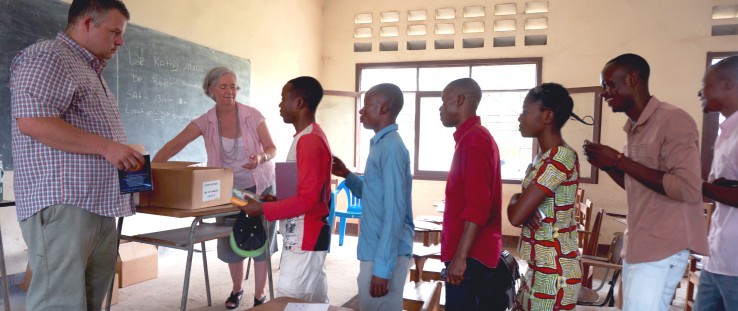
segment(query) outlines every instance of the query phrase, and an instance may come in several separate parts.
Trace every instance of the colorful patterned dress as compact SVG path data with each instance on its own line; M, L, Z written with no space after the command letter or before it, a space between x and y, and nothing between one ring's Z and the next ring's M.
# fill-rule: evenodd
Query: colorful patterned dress
M567 146L558 146L540 155L539 160L528 168L522 184L524 190L527 186L536 186L549 194L539 207L546 215L539 230L532 230L526 226L523 227L520 256L528 262L528 268L522 280L514 310L574 310L581 282L580 255L577 244L578 237L575 216L575 196L579 181L579 164L576 152Z

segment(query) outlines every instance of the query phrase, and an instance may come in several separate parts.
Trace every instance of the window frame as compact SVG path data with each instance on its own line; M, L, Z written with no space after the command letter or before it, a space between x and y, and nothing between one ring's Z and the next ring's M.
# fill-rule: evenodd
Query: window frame
M362 63L357 63L355 69L355 89L357 93L362 94L361 87L361 73L363 69L375 69L382 68L386 69L403 68L423 68L465 66L469 66L469 76L471 76L472 67L476 66L493 65L503 65L534 64L536 67L536 80L535 85L540 85L542 80L542 57L528 57L524 58L486 59L462 60L430 61L404 62ZM416 70L416 76L415 107L416 108L415 119L415 126L414 131L415 135L413 161L413 179L424 180L437 180L441 181L446 180L448 171L425 171L419 170L419 148L418 148L420 137L419 129L420 119L420 99L424 97L441 97L441 91L420 91L419 82L419 70ZM357 119L357 125L355 135L355 166L360 167L360 157L361 127ZM531 160L538 152L538 142L533 138ZM514 184L520 184L522 180L502 179L503 183ZM495 90L499 92L516 91L514 90ZM357 113L361 108L361 103L359 102L357 108Z

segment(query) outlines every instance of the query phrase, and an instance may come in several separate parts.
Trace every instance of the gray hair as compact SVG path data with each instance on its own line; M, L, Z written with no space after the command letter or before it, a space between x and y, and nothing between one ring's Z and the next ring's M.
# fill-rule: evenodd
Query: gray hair
M209 90L211 86L215 85L216 82L224 75L229 74L234 76L237 82L237 76L234 71L227 67L223 66L219 66L213 68L208 71L204 78L202 87L205 95L213 99L213 97Z

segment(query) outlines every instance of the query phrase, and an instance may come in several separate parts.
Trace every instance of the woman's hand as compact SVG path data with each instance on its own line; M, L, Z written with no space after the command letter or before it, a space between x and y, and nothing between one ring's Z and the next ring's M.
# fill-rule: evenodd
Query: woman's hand
M538 208L525 223L525 226L529 227L532 230L536 230L540 228L543 220L543 218L542 214Z
M249 162L243 165L242 167L250 170L255 169L258 165L262 163L264 158L264 154L251 154L249 157Z
M509 205L513 205L517 202L521 195L521 193L515 193L511 198L509 202Z

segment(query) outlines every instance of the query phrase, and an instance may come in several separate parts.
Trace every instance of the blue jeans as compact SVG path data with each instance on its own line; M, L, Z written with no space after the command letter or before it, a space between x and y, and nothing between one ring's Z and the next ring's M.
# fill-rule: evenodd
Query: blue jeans
M445 311L455 311L459 310L468 311L483 310L485 311L506 310L506 303L507 299L504 292L496 291L493 288L494 280L496 269L487 267L474 259L468 258L466 262L467 266L464 275L463 281L458 285L453 285L449 283L445 283L446 289L446 298ZM451 263L447 262L446 267Z
M700 275L698 291L694 309L697 311L707 310L712 311L738 310L738 277L734 276L730 276L712 273L702 270Z
M689 251L683 250L664 259L656 261L632 264L625 262L623 264L623 271L624 311L630 311L651 310L656 311L661 310L665 311L669 309L670 304L676 289L676 286L684 275L688 263Z

